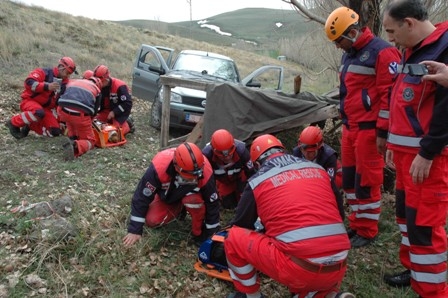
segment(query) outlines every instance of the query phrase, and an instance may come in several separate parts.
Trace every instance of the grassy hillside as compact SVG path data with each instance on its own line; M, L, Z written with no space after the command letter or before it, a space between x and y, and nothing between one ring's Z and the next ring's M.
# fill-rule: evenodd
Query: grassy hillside
M303 35L312 30L312 24L304 20L297 12L292 11L258 8L247 8L231 12L220 14L207 19L207 24L211 24L219 27L222 32L230 33L232 36L222 36L214 32L207 28L201 28L198 20L184 22L170 23L166 23L148 20L135 20L119 21L121 24L133 26L139 28L158 28L170 34L187 37L196 40L219 45L230 46L243 40L257 43L261 48L268 49L275 49L278 41L282 38L291 38ZM283 26L277 27L276 23L281 23Z
M5 126L0 126L0 229L0 297L196 297L222 297L233 289L232 284L198 274L193 268L197 250L189 241L190 220L177 221L161 229L146 229L141 242L129 249L124 249L121 242L126 232L126 222L129 214L131 197L137 184L158 148L159 132L150 128L148 118L150 106L148 102L134 98L133 115L137 128L124 146L105 149L96 149L71 162L63 162L60 138L43 138L32 133L26 138L19 140L13 138ZM233 57L238 63L242 75L248 74L252 69L265 64L282 63L290 74L286 79L292 87L292 77L303 71L299 66L288 62L282 62L237 49L200 42L145 29L140 29L111 22L92 20L0 0L0 123L4 122L19 111L20 96L24 78L33 68L54 66L59 58L66 55L74 58L81 72L100 63L108 64L113 75L130 83L132 62L140 43L166 45L179 49L192 48L213 51ZM380 236L375 245L350 252L349 269L342 288L356 293L358 297L416 297L410 290L390 289L380 280L383 273L400 269L397 257L399 234L393 220L393 199L385 193L380 229ZM21 205L23 200L29 203L52 202L63 198L70 198L71 205L63 210L65 221L73 226L73 236L65 240L52 239L47 233L55 228L51 220L61 219L55 213L46 220L35 221L32 213L12 213L13 208ZM267 297L290 297L287 289L263 276L261 289ZM333 87L304 77L303 90L325 92ZM223 218L228 220L232 212L223 212Z

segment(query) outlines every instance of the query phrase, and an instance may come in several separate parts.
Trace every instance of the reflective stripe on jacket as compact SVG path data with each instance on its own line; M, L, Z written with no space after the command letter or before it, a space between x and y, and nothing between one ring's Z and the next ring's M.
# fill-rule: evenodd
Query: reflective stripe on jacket
M388 148L411 153L419 153L423 158L431 159L438 153L448 154L448 150L444 147L448 144L448 117L446 116L448 112L448 95L445 89L431 81L422 81L420 76L411 76L406 71L402 71L397 74L396 82L393 89L390 113L390 124L388 142ZM406 69L406 64L413 64L418 63L424 60L433 60L448 63L448 21L437 25L436 30L429 36L416 48L406 50L400 69Z
M368 28L362 28L363 33L353 45L351 52L343 54L342 65L340 69L340 110L343 123L349 127L356 129L359 122L369 122L376 123L376 127L383 131L383 138L387 136L388 122L387 115L391 89L395 72L393 71L400 60L400 52L384 40L374 36ZM381 117L379 114L381 109Z
M250 222L254 223L258 216L265 228L265 235L272 238L274 244L281 250L286 253L299 258L308 258L324 256L349 249L350 245L338 207L335 194L331 186L330 177L320 165L301 159L289 154L276 154L271 158L265 161L257 173L249 179L249 185L243 193L238 206L235 217L232 223L242 227L250 228Z
M78 79L76 80L70 80L66 87L64 94L62 94L58 100L58 105L69 108L74 108L82 111L89 115L93 116L95 113L96 101L99 100L100 91L96 85L92 81L83 79Z

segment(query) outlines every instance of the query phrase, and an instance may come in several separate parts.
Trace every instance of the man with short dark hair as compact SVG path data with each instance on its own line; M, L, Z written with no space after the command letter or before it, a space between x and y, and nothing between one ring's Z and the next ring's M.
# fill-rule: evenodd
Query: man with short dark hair
M423 2L419 0L397 0L389 3L385 9L383 19L383 27L390 41L400 44L405 50L391 95L390 112L390 122L386 162L396 170L396 220L402 236L400 248L400 261L407 270L401 273L385 276L385 281L392 286L406 286L410 284L415 292L422 297L448 297L447 274L447 237L445 229L448 206L448 116L448 94L445 88L430 81L422 80L423 72L415 73L419 63L429 59L448 64L448 21L434 25L429 21L427 11Z

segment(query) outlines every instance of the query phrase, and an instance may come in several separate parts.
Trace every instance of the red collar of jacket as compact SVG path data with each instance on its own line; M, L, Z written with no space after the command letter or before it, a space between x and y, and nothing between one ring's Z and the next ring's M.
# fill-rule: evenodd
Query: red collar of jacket
M448 31L448 21L444 21L446 22L442 22L435 25L436 28L430 35L423 39L423 41L413 48L407 48L405 54L406 58L410 56L413 52L420 48L435 42L440 39L440 38L444 33Z
M360 29L361 34L359 36L357 40L353 43L352 47L357 51L363 48L375 37L374 35L368 27L363 27L365 28Z

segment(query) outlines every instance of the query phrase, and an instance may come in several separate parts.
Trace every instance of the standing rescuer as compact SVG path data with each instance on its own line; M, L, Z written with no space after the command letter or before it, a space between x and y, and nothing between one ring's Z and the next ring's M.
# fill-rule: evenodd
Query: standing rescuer
M383 16L383 27L390 41L398 43L405 48L391 97L390 122L386 163L396 169L396 220L402 236L399 254L400 260L406 271L391 275L385 275L385 281L392 286L410 286L422 298L448 298L447 271L447 243L446 224L448 205L448 93L446 88L431 81L422 80L422 74L414 75L409 66L417 66L424 61L433 60L448 65L448 21L433 25L430 21L425 4L420 0L391 1L386 7Z
M293 297L322 297L331 298L336 297L353 298L354 294L338 292L346 270L346 259L350 246L349 240L343 222L342 198L326 172L320 165L285 153L285 149L279 140L271 135L262 135L254 140L250 149L251 159L257 171L249 180L236 209L236 213L230 224L232 225L224 242L225 252L234 286L239 291L226 297L263 297L259 291L260 287L257 270L288 287ZM256 232L254 225L259 217L265 229L264 233Z
M25 80L24 85L25 89L21 95L22 100L20 104L21 113L12 117L6 124L10 131L11 135L17 139L21 139L27 136L30 130L34 131L36 134L50 137L59 136L62 132L59 125L56 112L56 106L57 98L64 92L66 83L68 83L70 75L76 71L76 66L72 58L68 57L62 57L58 62L58 66L51 68L37 68L32 71Z
M349 235L352 247L356 248L368 245L374 240L378 233L378 224L380 213L381 185L383 181L384 155L388 128L389 98L396 69L400 59L400 51L385 41L373 35L368 27L361 28L358 24L359 16L352 10L346 7L339 7L332 12L327 19L325 26L325 31L328 39L334 42L335 46L344 50L340 68L340 111L343 124L342 131L341 157L342 165L342 186L352 211L349 217Z

